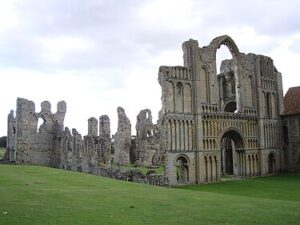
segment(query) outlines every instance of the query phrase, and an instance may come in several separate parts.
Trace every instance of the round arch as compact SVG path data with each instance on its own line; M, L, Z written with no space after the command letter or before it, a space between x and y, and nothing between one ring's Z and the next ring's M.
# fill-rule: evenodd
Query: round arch
M176 173L176 179L178 183L185 183L189 182L189 162L190 164L189 157L187 155L183 154L179 154L175 159Z
M209 47L211 47L213 50L214 55L216 55L217 49L222 45L223 45L227 46L233 57L238 59L240 54L239 50L237 46L231 37L227 35L223 35L215 38L210 42Z
M184 154L180 154L176 156L175 159L174 163L176 164L178 160L182 159L180 158L184 159L184 164L185 162L187 166L188 165L190 164L190 160L188 156Z
M220 143L224 137L230 137L228 136L232 137L233 141L240 143L240 148L244 148L245 144L244 146L245 141L244 143L244 137L241 131L234 127L230 127L221 132L218 139L218 143Z
M224 175L229 175L244 176L246 171L245 170L245 157L246 157L244 149L245 144L244 143L244 138L240 131L238 129L234 128L228 128L222 132L219 138L220 149L221 167L221 173Z
M236 100L237 108L236 112L241 112L243 111L242 94L241 85L240 70L241 66L240 59L240 54L239 50L237 46L231 37L227 35L223 35L215 38L211 41L208 47L211 49L211 53L216 63L216 54L221 45L225 45L229 50L232 56L234 65L235 65L234 70L235 77L236 83L235 81L236 96Z
M236 111L236 101L232 100L230 102L229 100L226 104L225 102L224 108L224 112L228 112L233 113Z

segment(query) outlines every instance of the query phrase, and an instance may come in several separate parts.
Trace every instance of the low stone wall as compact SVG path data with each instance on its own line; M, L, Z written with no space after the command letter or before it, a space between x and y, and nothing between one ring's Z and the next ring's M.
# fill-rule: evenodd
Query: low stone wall
M148 185L163 186L168 186L168 179L166 176L162 175L158 175L154 173L148 174L150 175L144 175L142 171L138 169L124 170L120 168L116 168L110 167L106 168L102 167L96 168L93 174L111 178L121 180L132 182L150 184Z

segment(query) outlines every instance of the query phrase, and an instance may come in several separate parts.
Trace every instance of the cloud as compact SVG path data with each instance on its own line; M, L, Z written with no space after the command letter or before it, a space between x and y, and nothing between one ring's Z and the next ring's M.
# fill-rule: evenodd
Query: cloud
M161 106L160 97L160 89L157 79L159 65L183 65L181 44L190 38L197 39L200 46L208 45L213 38L220 35L227 34L233 38L241 52L269 55L273 58L276 66L283 74L285 87L299 83L299 79L294 75L299 57L299 12L300 1L291 0L287 3L280 0L266 1L210 0L147 0L143 1L137 0L91 0L87 1L75 0L53 0L49 1L29 0L0 0L0 75L7 85L1 92L1 97L2 109L0 113L1 124L5 124L7 114L15 105L16 97L23 97L34 100L38 106L42 100L50 100L54 107L57 101L66 99L68 110L65 125L78 128L81 133L86 134L87 120L91 115L97 117L106 113L111 117L113 133L116 128L117 118L116 107L120 105L124 107L131 120L134 129L136 114L142 109L147 107L151 109L155 119ZM0 132L5 135L5 127Z
M61 37L52 38L46 37L37 39L37 42L40 43L40 49L41 47L43 54L44 52L43 57L46 62L51 64L54 63L56 64L60 62L65 58L71 57L73 55L77 53L89 51L92 47L91 43L84 39L79 37L63 36Z

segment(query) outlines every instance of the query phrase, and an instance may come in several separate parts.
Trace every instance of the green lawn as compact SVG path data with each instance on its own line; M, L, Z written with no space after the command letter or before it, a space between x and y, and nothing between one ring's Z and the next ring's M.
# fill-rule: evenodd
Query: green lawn
M299 224L300 218L300 176L278 176L245 180L229 181L223 183L199 186L191 186L176 188L166 188L126 182L90 175L55 169L33 166L22 166L0 165L0 224L32 225L37 224L42 225L46 224L73 225L81 224L86 225L98 224L109 225L119 225L126 224L130 225L155 224L185 224L189 225L200 224L238 224L259 224L266 225Z

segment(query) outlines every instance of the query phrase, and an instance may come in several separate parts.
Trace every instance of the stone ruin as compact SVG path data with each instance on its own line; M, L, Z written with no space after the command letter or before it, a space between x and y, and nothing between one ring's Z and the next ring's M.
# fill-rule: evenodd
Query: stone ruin
M94 117L88 120L88 135L83 137L74 129L70 130L63 125L67 104L63 101L58 103L57 112L52 114L50 102L43 102L41 112L37 113L33 102L18 97L16 118L12 110L8 116L7 159L13 162L36 164L91 173L121 179L161 185L166 183L170 185L218 182L222 175L241 177L259 176L276 173L280 171L300 171L299 131L300 109L284 111L283 102L282 77L269 56L241 53L232 39L226 35L213 39L208 46L199 47L198 41L191 39L183 43L184 66L160 66L159 71L159 83L162 89L162 106L157 124L153 124L151 111L147 109L140 111L137 117L136 136L131 136L131 124L122 107L118 108L118 124L117 133L111 138L109 116L100 116L99 121ZM122 171L121 167L114 168L113 164L119 165L152 166L164 166L166 176L143 175L138 171ZM217 71L216 52L221 45L226 45L233 58L222 61L219 75ZM291 96L300 96L300 89L293 89L288 102L293 102ZM38 120L42 120L42 125L38 128Z
M111 149L110 120L108 116L104 115L99 118L99 128L100 132L98 135L98 121L95 117L88 120L88 135L83 137L75 128L71 130L67 127L64 128L64 120L66 112L66 104L63 100L57 104L57 112L53 114L51 111L51 104L47 101L41 103L41 112L35 112L35 104L31 101L21 98L17 98L17 105L16 118L12 110L8 116L8 139L7 150L9 153L9 160L18 163L27 163L85 172L91 172L101 163L106 164L110 163L111 157L110 153ZM42 124L38 127L38 120L42 120Z
M57 113L51 113L51 104L47 101L42 102L41 107L41 112L35 112L35 104L31 101L21 98L17 98L17 104L16 117L12 109L8 116L8 138L7 145L6 160L12 162L19 164L34 164L100 175L122 180L126 180L155 185L166 185L167 179L162 175L150 174L143 174L139 169L129 170L123 170L120 166L129 165L132 160L139 161L139 166L152 165L152 161L153 157L156 152L153 145L153 132L154 126L151 119L148 124L143 123L144 118L140 115L141 118L138 123L137 128L139 131L137 142L137 149L133 144L135 139L131 135L131 124L123 108L118 107L118 127L117 132L114 136L114 144L112 140L110 126L110 118L106 115L100 116L98 121L95 117L88 118L88 134L84 137L75 129L70 130L68 127L64 127L64 120L66 112L66 104L63 100L57 104ZM148 134L142 137L142 132L148 130ZM148 115L151 117L151 110L146 110ZM129 154L133 151L137 152L133 156ZM39 127L39 120L43 121ZM116 163L117 167L111 165Z
M130 153L131 141L131 124L125 113L125 111L122 107L118 107L117 111L118 113L118 125L117 132L115 135L115 142L114 149L115 153L114 162L120 165L126 165L130 164L130 159L129 157Z
M151 112L148 108L144 110L141 110L137 117L136 130L136 136L135 140L136 152L135 159L136 159L135 163L138 165L150 166L153 165L160 165L159 159L160 139L160 131L158 126L152 123L152 117Z

